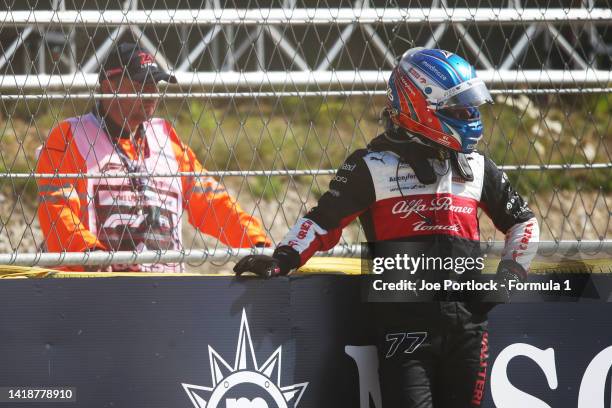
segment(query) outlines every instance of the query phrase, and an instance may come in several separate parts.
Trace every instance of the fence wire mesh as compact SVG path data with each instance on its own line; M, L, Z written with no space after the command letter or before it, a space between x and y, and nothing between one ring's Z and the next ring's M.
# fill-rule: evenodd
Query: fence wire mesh
M539 219L544 250L610 253L612 246L612 126L612 14L610 1L486 1L297 1L102 1L5 1L0 12L0 255L0 263L51 265L64 264L109 264L107 254L69 254L83 251L89 229L88 210L101 204L101 192L88 187L88 181L156 192L167 189L154 214L147 213L147 234L160 239L137 246L138 238L122 225L143 221L135 202L111 194L102 216L109 224L97 232L116 242L114 263L188 261L197 270L203 262L225 262L233 256L225 247L250 245L249 236L217 238L230 230L232 200L227 211L215 206L220 197L232 196L247 216L258 218L266 234L274 245L303 213L314 206L343 160L382 131L380 115L385 103L386 82L398 56L413 46L438 47L460 54L472 62L495 96L495 104L482 109L486 133L478 148L502 166ZM156 100L153 116L165 119L180 138L179 150L189 146L202 167L193 167L193 157L177 167L159 162L144 165L128 174L117 168L87 169L67 141L65 121L91 112L99 102L121 104L127 115ZM135 42L153 56L156 64L174 75L177 83L154 88L106 88L99 86L99 74L107 57L123 42ZM336 254L351 255L364 236L356 222L345 230ZM504 241L485 216L480 218L483 242ZM181 245L161 244L164 228L182 227ZM87 151L93 155L104 146L103 132L97 131ZM168 137L158 146L162 156L175 147ZM46 145L54 159L39 158L40 146ZM49 145L53 129L62 146ZM125 215L113 224L113 213ZM71 224L79 233L63 230ZM134 252L146 250L139 259Z

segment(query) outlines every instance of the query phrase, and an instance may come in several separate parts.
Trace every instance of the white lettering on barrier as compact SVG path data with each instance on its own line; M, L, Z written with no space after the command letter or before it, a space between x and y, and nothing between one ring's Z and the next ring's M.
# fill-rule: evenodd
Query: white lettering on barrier
M606 380L609 372L612 367L612 345L605 349L596 355L586 369L580 385L578 400L578 408L604 408Z
M541 408L551 408L551 406L539 399L514 387L508 378L507 368L510 361L515 357L522 356L532 359L543 371L549 387L554 390L558 388L554 348L543 350L525 343L515 343L507 347L498 355L492 368L490 382L493 401L497 408L514 408L518 407ZM378 367L379 363L376 346L371 345L363 346L355 346L347 345L344 352L353 359L357 366L359 382L360 402L360 408L369 408L369 396L374 403L374 408L383 408L378 373ZM609 346L595 356L587 368L582 378L580 385L577 408L605 408L605 386L608 374L612 366L612 346Z
M258 397L252 400L253 401L243 397L238 399L232 398L226 400L226 408L268 408L268 405L264 399Z
M363 346L357 346L347 345L344 352L353 359L357 366L359 382L360 408L370 408L370 395L374 404L374 408L382 408L382 403L380 386L378 374L378 368L379 364L376 346L371 345Z
M505 348L497 357L493 366L491 374L491 391L494 404L498 408L514 408L518 407L541 408L552 408L541 400L529 394L514 387L508 378L507 368L510 361L517 356L524 356L534 361L543 371L547 379L548 385L551 389L556 389L558 385L555 362L554 349L550 348L545 350L523 343L516 343Z

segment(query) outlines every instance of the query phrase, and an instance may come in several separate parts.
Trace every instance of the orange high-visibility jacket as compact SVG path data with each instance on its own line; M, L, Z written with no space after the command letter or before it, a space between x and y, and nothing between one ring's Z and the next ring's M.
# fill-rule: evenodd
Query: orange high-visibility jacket
M39 197L38 217L44 236L44 245L49 252L79 252L96 249L109 250L107 241L100 236L101 232L95 233L96 226L90 225L93 206L100 205L98 186L86 177L38 179ZM187 210L189 222L204 233L217 237L223 243L232 247L251 247L257 244L271 245L257 219L244 212L238 204L214 178L206 177L182 177L170 178L170 186L173 181L183 198L177 207L180 211ZM109 137L102 131L91 127L86 132L97 134L85 136L90 139L90 146L85 157L73 133L85 131L77 127L86 116L62 122L52 130L40 152L36 169L37 173L61 173L84 174L92 171L92 156L99 163L106 159L100 156L109 154L102 147ZM154 118L158 131L172 145L160 148L173 153L178 171L199 173L205 171L190 148L183 144L169 122ZM135 146L130 138L113 138L131 160L135 160L139 151L143 151L143 146ZM129 180L118 179L124 181L128 194L134 194ZM168 184L168 179L153 178L155 186L161 182ZM172 226L180 237L180 221ZM69 270L82 270L82 267L70 267ZM115 172L126 172L121 168ZM124 198L126 193L120 192Z

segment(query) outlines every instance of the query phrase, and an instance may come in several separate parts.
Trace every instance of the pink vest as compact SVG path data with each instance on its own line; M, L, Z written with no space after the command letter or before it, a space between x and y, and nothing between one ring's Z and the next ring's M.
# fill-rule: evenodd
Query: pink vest
M147 177L133 180L143 185L136 191L128 178L87 178L88 205L87 210L88 229L111 250L117 251L170 250L180 250L182 246L181 221L182 207L182 185L180 177ZM83 116L69 119L73 138L80 154L85 160L88 173L127 173L125 166L109 140L98 119L92 112ZM140 166L139 172L174 174L178 172L178 164L164 120L155 118L143 124L149 153ZM143 264L138 268L142 271L163 272L179 272L183 270L182 264L173 263ZM125 265L113 265L115 270L132 270L135 268Z

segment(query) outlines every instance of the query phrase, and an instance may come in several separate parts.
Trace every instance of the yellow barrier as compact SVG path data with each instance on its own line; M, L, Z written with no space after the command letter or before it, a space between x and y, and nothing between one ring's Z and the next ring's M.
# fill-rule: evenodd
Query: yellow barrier
M90 278L131 277L158 277L181 276L228 276L228 274L167 273L121 272L67 272L49 269L34 267L8 266L0 265L0 278ZM612 259L592 259L590 260L551 262L533 262L530 273L549 273L554 272L577 273L612 273ZM361 260L357 258L319 257L313 257L303 266L299 269L298 273L310 274L323 273L336 273L352 275L361 275ZM494 273L498 260L486 260L484 273Z

